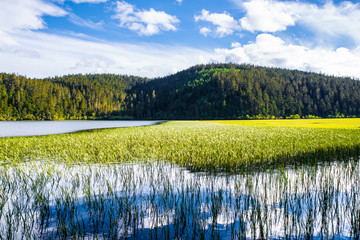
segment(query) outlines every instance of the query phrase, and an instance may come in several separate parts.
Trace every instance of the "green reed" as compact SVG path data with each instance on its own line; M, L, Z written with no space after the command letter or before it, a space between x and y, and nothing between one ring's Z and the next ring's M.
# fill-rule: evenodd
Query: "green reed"
M360 130L354 129L322 129L300 128L265 127L231 125L197 122L169 122L159 125L142 127L99 130L68 134L34 137L24 137L4 138L0 139L0 159L2 164L15 163L40 159L72 163L119 163L136 160L143 161L155 161L162 160L188 167L194 170L219 171L238 171L246 167L251 168L256 167L265 169L284 165L293 165L323 161L334 158L343 159L360 156Z
M308 239L315 237L327 239L345 236L355 240L360 237L359 178L360 130L265 127L230 125L194 122L169 122L160 125L143 127L100 130L48 136L4 138L0 139L0 239L70 239L148 238L157 239L192 238L209 239L265 239L269 238Z

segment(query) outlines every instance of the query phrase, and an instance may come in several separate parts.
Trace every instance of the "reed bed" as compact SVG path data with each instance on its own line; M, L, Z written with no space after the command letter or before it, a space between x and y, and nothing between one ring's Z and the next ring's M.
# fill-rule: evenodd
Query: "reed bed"
M360 129L330 129L267 127L231 125L196 122L170 122L159 125L143 127L100 130L76 133L36 137L0 138L0 154L1 164L13 164L42 159L60 162L77 163L120 163L137 160L142 161L167 161L197 171L215 171L237 172L245 169L262 168L266 169L286 165L301 165L306 163L310 164L333 159L345 159L360 156Z
M360 150L359 143L360 129L335 129L245 126L198 122L169 122L159 125L144 127L99 130L49 136L0 138L0 239L199 239L360 239L360 234Z

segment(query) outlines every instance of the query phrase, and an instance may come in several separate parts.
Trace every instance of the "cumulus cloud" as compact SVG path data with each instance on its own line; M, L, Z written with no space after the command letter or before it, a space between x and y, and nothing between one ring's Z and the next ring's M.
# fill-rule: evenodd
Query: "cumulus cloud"
M1 71L18 73L30 77L43 77L76 73L109 73L130 74L151 77L166 75L199 63L208 63L212 61L246 63L318 72L337 75L360 77L360 32L358 28L360 21L359 5L348 2L336 5L330 2L320 7L313 4L308 4L297 2L285 2L265 0L252 0L245 3L258 2L264 2L271 5L278 18L267 16L267 21L277 23L267 26L268 31L278 31L294 24L302 25L317 33L332 37L342 35L358 41L357 48L351 49L342 47L331 50L319 47L314 48L288 43L282 39L267 33L259 34L254 42L245 43L233 42L231 48L221 48L214 50L201 50L189 47L154 44L131 44L101 41L97 39L87 37L79 33L69 37L35 31L34 30L47 28L42 16L67 16L75 24L95 28L101 27L102 22L94 22L82 19L65 11L56 4L43 0L0 0L0 61ZM176 17L153 9L147 10L139 10L135 6L123 1L118 1L116 6L114 18L118 19L121 27L125 27L142 35L151 35L166 31L176 31L176 24L180 22ZM196 21L208 22L209 26L202 27L200 31L203 35L224 36L241 30L244 21L237 21L228 13L213 13L203 10L199 16L195 16ZM242 28L251 31L265 31L266 29L259 30L261 22L266 20L260 18L255 21L255 16L248 11L242 20L246 17L248 25ZM305 12L305 6L310 13ZM100 2L90 0L86 2Z
M233 34L234 31L239 30L240 30L240 26L238 22L228 13L224 12L225 13L211 13L208 11L203 9L200 15L196 15L194 18L196 22L201 21L209 22L210 23L216 26L214 30L215 31L211 31L210 28L204 27L200 29L200 33L206 36L210 33L210 32L214 32L215 36L222 37L223 37L227 35Z
M206 36L211 33L211 29L210 29L206 27L202 27L200 30L200 33L205 36Z
M208 62L210 58L211 53L196 48L155 44L131 44L111 42L107 42L85 37L81 34L69 37L31 30L44 29L46 25L42 18L44 15L59 16L68 15L70 20L77 24L90 27L96 27L102 23L96 23L84 20L63 10L59 6L39 0L1 0L0 5L0 61L1 71L18 73L30 77L43 77L76 73L107 73L130 74L151 77L163 76L199 63ZM152 9L148 11L140 11L122 1L123 6L121 20L123 24L135 27L132 23L140 25L144 34L150 34L162 30L177 30L172 24L179 21L175 18L162 12L157 12Z
M61 8L51 3L40 0L1 0L0 7L0 31L5 32L10 32L18 30L31 30L42 29L46 27L46 25L41 17L45 15L56 16L63 16L67 14L67 12Z
M320 72L333 75L342 76L350 76L358 78L360 77L360 49L351 50L346 48L339 48L333 51L319 48L311 49L300 45L286 44L281 38L273 36L274 35L264 33L257 36L256 41L255 42L242 45L234 44L232 49L215 49L217 56L213 59L219 62L226 62L247 63L264 66L278 67L292 69L298 69L306 71Z
M152 8L149 10L138 10L135 6L124 1L118 1L115 10L116 14L112 18L117 19L121 22L118 26L127 28L141 35L149 36L160 33L162 31L176 31L177 29L175 25L180 22L177 17L168 14L162 11L157 11Z
M242 29L247 30L252 32L256 31L265 32L274 32L286 30L289 26L300 25L311 31L317 36L323 35L332 37L343 36L348 37L360 44L360 33L359 29L360 23L360 4L346 1L342 2L338 5L336 5L331 1L327 1L324 5L320 6L310 3L295 1L285 1L285 2L273 0L251 0L245 2L241 1L239 4L244 8L246 15L240 19Z
M281 2L265 0L251 0L251 1L243 3L243 7L245 8L246 12L246 16L240 20L242 28L251 32L255 31L270 32L274 32L284 30L289 26L294 25L296 20L296 7L301 4L286 2Z

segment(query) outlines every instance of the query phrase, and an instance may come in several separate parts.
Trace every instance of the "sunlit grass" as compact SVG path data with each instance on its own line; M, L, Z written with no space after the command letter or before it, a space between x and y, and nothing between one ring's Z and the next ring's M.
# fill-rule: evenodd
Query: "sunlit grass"
M360 129L360 118L342 118L338 119L292 119L270 120L223 120L205 121L210 122L224 124L244 125L249 126L267 126L290 127L296 127L319 128L330 128L353 129Z
M194 170L219 171L237 171L247 167L252 167L256 165L267 168L273 165L300 164L311 161L326 160L330 157L339 156L358 156L360 151L360 129L291 128L266 127L198 122L169 122L160 125L141 127L112 129L66 134L36 137L24 137L4 138L0 139L0 158L3 164L17 163L25 161L42 159L73 163L94 162L114 162L118 163L130 161L166 161L190 168Z

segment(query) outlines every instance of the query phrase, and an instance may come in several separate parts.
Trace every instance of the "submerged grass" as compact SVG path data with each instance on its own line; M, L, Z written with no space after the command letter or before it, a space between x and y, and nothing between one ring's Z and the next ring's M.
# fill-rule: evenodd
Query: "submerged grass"
M358 196L360 189L360 166L357 160L345 162L303 167L295 170L289 169L281 169L270 172L256 172L240 174L224 174L210 175L190 172L182 168L164 162L140 164L84 164L71 166L64 164L36 162L25 163L14 167L0 167L0 239L359 239L360 200Z
M2 164L19 163L26 161L43 159L71 163L104 163L114 162L119 163L136 160L143 161L154 161L163 160L195 170L236 172L246 168L252 168L256 167L263 168L276 167L280 165L298 165L320 161L326 161L331 158L347 159L360 155L360 129L343 129L266 127L226 124L220 124L204 122L169 122L158 125L143 127L98 130L68 134L44 136L4 138L0 138L0 157Z

